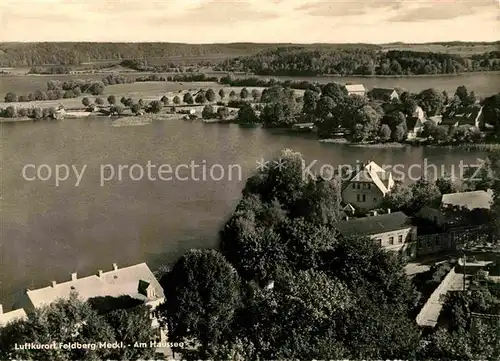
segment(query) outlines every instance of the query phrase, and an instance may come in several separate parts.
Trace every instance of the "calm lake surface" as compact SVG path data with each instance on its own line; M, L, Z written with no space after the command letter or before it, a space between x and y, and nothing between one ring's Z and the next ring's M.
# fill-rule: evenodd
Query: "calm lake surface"
M441 165L476 164L476 157L484 157L485 153L426 148L370 149L320 143L312 138L273 133L260 129L244 129L231 125L207 125L179 120L157 121L150 125L133 127L111 127L109 118L49 122L0 124L0 195L0 234L0 301L7 308L11 305L15 293L27 288L47 286L52 280L66 281L74 271L82 276L91 274L100 269L111 269L113 262L123 266L145 261L153 268L173 260L192 247L214 247L217 243L217 233L238 202L245 179L255 171L257 160L273 158L282 148L290 148L301 152L308 163L317 159L318 165L329 164L334 166L374 160L380 165L399 164L406 166L423 163L425 158L429 164ZM226 175L222 180L151 180L132 180L126 170L121 181L116 179L100 186L100 166L110 164L117 172L118 165L140 165L145 171L149 160L154 165L168 164L174 167L193 162L211 169L216 163L224 168ZM57 187L54 179L27 181L22 177L22 169L26 164L55 166L65 164L81 169L87 167L77 188L74 173ZM229 180L230 165L241 165L242 181L237 180L238 172L231 172L233 179ZM189 171L180 171L180 177L189 177ZM34 176L31 168L27 176ZM416 177L419 173L418 169L412 173ZM132 176L138 177L137 168Z

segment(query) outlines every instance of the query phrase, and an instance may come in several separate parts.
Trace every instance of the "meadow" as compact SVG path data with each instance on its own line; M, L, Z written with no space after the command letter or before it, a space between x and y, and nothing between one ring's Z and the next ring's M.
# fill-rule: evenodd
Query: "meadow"
M112 85L106 86L103 94L96 96L84 94L76 98L54 100L23 102L8 103L1 101L0 108L4 108L8 106L12 106L28 108L35 107L56 107L60 105L67 109L82 107L82 99L86 97L93 99L100 97L107 103L106 99L110 95L114 95L118 100L122 97L131 98L135 100L143 99L145 101L159 100L163 96L169 97L170 104L173 104L173 98L177 95L182 99L183 95L188 92L194 93L201 89L207 90L210 88L214 90L216 94L216 101L220 100L218 93L223 88L228 99L230 91L235 91L238 95L244 87L230 87L215 83L207 82L189 82L185 83L179 82L136 82L136 83ZM31 91L45 87L46 80L53 78L46 78L45 82L39 83L35 82L31 88L24 88L26 92ZM246 87L251 92L254 88L261 92L266 88L260 87ZM302 96L304 92L303 90L295 90L296 96ZM37 79L40 77L33 77Z
M361 83L368 89L375 87L382 87L391 88L398 87L416 93L431 87L440 90L446 90L449 94L453 94L458 86L465 85L479 97L487 97L500 91L500 72L484 72L482 73L467 73L458 75L440 76L394 77L339 77L331 76L309 77L278 76L272 77L282 81L289 80L299 81L303 80L322 83L334 82L345 83ZM105 74L100 72L93 74L51 75L0 75L0 108L10 105L20 105L26 107L37 106L50 107L62 104L67 108L80 107L84 96L94 97L87 95L83 95L77 98L48 101L41 101L26 103L4 103L3 98L7 92L13 92L19 95L39 90L45 90L47 82L51 80L57 80L64 81L80 79L85 80L101 80ZM238 94L243 87L225 87L221 84L206 82L137 82L135 83L106 86L104 92L100 97L105 98L109 95L114 95L118 98L125 96L135 99L154 100L166 95L170 98L174 97L175 93L184 92L190 90L194 91L211 88L217 93L221 87L225 89L227 95L233 90ZM134 78L147 73L134 72L121 74L127 77ZM221 77L224 73L206 73L210 76L215 75ZM299 97L302 92L295 90ZM270 78L263 76L256 76L260 78ZM246 87L251 91L252 87Z

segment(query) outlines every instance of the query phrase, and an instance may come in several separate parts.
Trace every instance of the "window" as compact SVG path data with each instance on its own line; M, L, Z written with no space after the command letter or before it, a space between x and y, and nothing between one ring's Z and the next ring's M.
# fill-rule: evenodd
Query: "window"
M356 183L351 184L353 185L353 189L356 189Z
M356 195L357 201L358 202L360 202L360 195L358 194Z
M378 238L377 240L376 238L376 243L380 246L382 246L382 239Z
M390 237L389 238L389 244L392 245L394 244L394 237L392 236Z
M403 235L398 235L398 241L399 243L403 243Z
M363 194L362 197L362 202L365 202L366 200L366 195Z
M365 183L364 186L365 189L369 190L371 185L369 183Z

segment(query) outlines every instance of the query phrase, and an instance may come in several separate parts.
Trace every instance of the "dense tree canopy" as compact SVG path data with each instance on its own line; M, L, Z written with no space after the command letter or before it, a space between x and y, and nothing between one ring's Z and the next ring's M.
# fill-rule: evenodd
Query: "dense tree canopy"
M181 342L195 349L198 357L205 359L209 357L222 357L227 354L234 340L234 336L231 331L236 311L240 306L241 301L240 280L235 270L224 258L220 253L214 250L191 250L182 257L174 266L170 272L161 279L160 283L165 290L169 290L166 301L161 310L167 321L169 332L169 341L174 342Z
M220 68L227 71L238 71L253 72L260 75L300 75L305 76L326 74L345 75L403 75L426 74L450 74L463 72L466 68L470 70L475 69L494 70L500 68L500 62L486 60L487 54L482 54L484 58L476 59L466 59L458 55L441 53L428 52L392 50L386 51L379 50L372 46L366 46L346 47L333 50L320 47L310 48L300 46L280 47L276 49L267 49L255 55L230 59L222 63Z
M146 342L149 346L149 341L154 339L149 310L144 306L139 306L129 309L121 309L100 313L92 307L90 302L83 303L77 298L77 294L73 294L69 300L62 300L28 313L28 320L17 320L0 329L0 358L5 359L70 360L126 359L149 358L153 357L155 349L150 347L142 348L119 348L103 347L92 350L80 348L66 349L61 348L36 350L26 350L16 349L15 344L33 343L46 344L54 342L67 344L76 342L97 344L101 342L111 343L118 342L123 342L127 345L136 342Z

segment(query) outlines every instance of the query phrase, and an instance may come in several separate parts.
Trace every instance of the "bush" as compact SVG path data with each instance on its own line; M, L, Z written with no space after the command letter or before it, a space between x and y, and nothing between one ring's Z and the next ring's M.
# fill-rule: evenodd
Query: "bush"
M201 104L206 103L207 99L205 93L206 92L200 91L197 95L195 99L195 102L199 104Z
M104 100L101 98L99 97L95 99L95 103L98 105L104 105Z
M112 105L116 104L116 100L117 101L115 96L113 95L109 95L107 99L108 103L111 105Z
M219 117L219 118L224 119L229 116L229 111L227 107L223 106L222 106L218 108L217 113Z
M208 89L205 95L207 100L210 102L213 102L214 101L216 96L215 92L212 89Z
M123 111L123 107L117 104L116 104L110 107L110 113L113 115L120 115Z
M242 99L247 99L249 96L249 91L245 88L243 88L240 93L241 100Z
M212 105L206 105L203 109L202 113L202 117L205 119L210 119L214 118L216 114Z
M156 100L151 102L149 109L152 113L158 113L162 110L163 104L162 102Z
M137 103L135 103L131 105L131 110L134 114L138 114L140 112L141 108L141 106Z
M25 108L20 108L18 111L18 115L21 117L26 117L28 114L28 110Z
M16 94L12 92L10 92L6 94L4 99L6 103L7 102L17 102L18 98Z
M7 118L15 118L17 115L17 109L11 105L4 110L4 116Z
M194 100L191 94L189 92L185 94L184 93L183 100L184 102L188 104L193 104L194 102Z
M73 90L68 90L64 93L63 98L67 99L70 98L75 98L75 94L74 94Z

